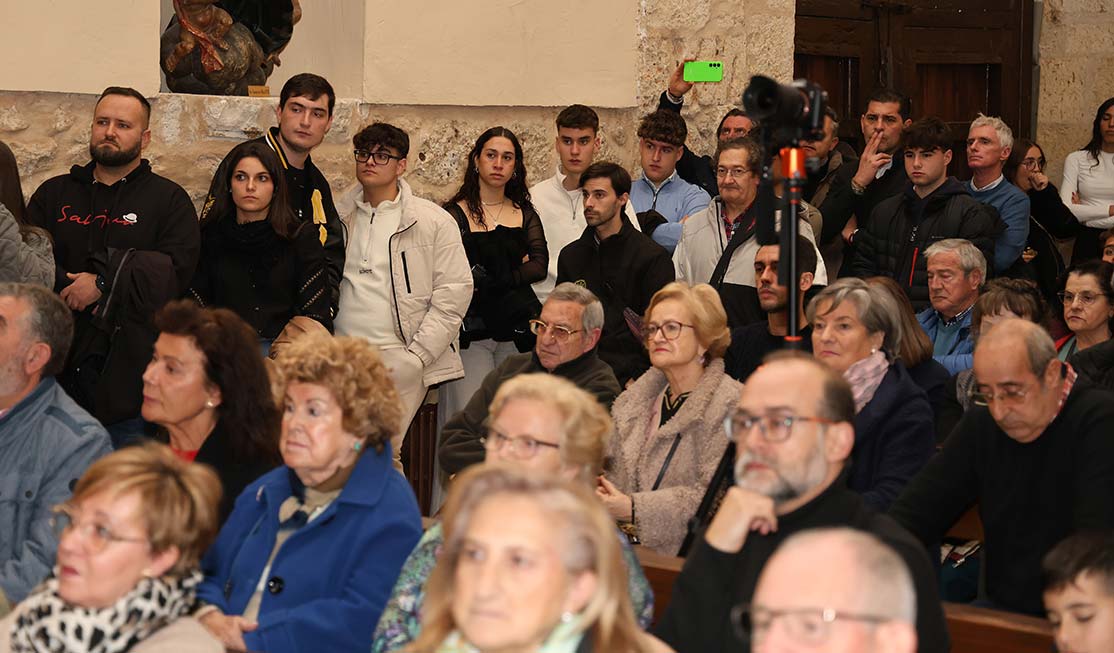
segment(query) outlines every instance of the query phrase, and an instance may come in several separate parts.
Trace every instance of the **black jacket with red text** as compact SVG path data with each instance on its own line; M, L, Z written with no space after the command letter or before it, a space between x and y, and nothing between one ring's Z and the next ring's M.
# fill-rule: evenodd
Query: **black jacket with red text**
M173 262L178 294L184 293L194 273L200 250L200 239L197 215L187 192L176 183L153 172L145 158L136 170L111 186L98 183L93 176L94 163L72 167L69 173L49 179L36 190L28 205L28 222L48 231L52 237L56 269L55 290L60 291L70 283L67 273L89 272L102 275L111 284L114 270L109 270L110 250L156 251L168 255Z

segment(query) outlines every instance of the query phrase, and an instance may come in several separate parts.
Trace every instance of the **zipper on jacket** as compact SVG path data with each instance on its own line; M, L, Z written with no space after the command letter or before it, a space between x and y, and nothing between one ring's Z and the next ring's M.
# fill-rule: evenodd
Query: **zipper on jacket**
M406 285L406 289L408 294L412 293L410 281L408 271L408 265L405 251L400 252L403 267L404 277Z
M912 261L910 267L910 271L908 281L908 286L911 288L913 285L915 270L916 265L919 253L919 247L915 247L913 251Z

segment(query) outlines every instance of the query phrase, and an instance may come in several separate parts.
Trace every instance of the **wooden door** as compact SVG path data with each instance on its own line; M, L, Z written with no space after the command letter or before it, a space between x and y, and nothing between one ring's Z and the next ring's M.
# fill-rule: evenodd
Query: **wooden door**
M932 115L947 121L955 136L951 173L962 179L969 177L963 148L969 123L979 112L1002 117L1018 137L1030 135L1033 0L797 0L795 77L810 75L827 89L842 120L840 135L861 150L862 140L857 118L863 110L863 99L877 86L890 86L911 96L913 118Z

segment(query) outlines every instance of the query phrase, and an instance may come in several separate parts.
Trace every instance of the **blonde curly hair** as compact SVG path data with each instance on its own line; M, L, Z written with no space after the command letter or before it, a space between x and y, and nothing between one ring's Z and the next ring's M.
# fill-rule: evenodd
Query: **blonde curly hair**
M388 369L382 360L377 349L361 338L328 336L324 334L310 334L298 338L285 347L275 361L277 371L274 387L277 403L281 406L288 385L292 383L308 383L321 386L329 390L342 410L342 427L355 436L364 438L365 445L381 453L384 446L399 429L401 414L398 395Z

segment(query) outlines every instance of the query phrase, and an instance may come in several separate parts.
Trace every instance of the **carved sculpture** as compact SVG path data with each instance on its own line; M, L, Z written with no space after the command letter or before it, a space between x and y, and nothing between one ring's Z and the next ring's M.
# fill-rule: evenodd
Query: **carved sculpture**
M173 0L175 15L162 35L161 44L161 62L168 86L174 92L227 95L247 95L249 86L265 84L275 66L280 65L279 55L288 44L295 24L302 17L299 0Z

